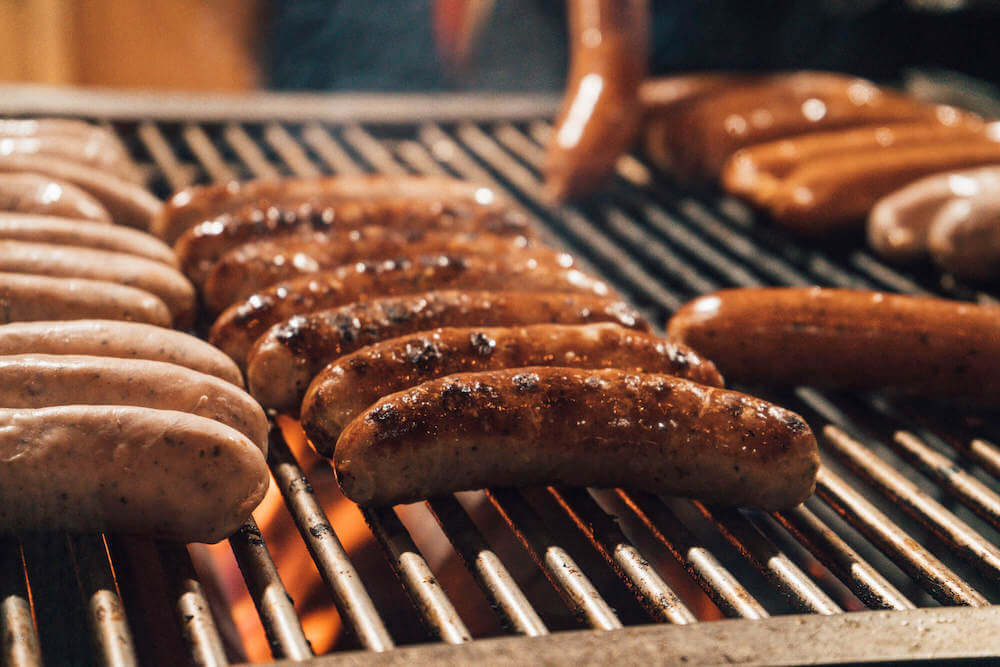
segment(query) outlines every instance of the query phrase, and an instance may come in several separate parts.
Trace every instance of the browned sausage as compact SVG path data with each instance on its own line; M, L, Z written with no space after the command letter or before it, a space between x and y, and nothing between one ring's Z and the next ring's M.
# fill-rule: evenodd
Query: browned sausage
M612 296L612 290L604 283L588 276L573 268L559 269L539 265L531 259L454 255L420 255L397 260L354 264L272 286L227 309L215 322L210 333L210 340L242 366L253 342L270 327L293 316L340 306L366 298L452 289L483 290L501 290L513 288L525 291L570 292L607 297Z
M493 188L450 178L382 175L346 175L303 178L265 179L197 186L180 191L168 202L154 223L152 232L172 244L189 228L227 213L234 214L248 207L265 208L271 207L286 208L307 204L319 209L351 202L364 202L369 204L374 200L421 200L433 202L462 202L487 207L504 206L504 198Z
M111 223L111 216L105 207L97 200L86 192L67 182L35 173L0 173L0 210L21 213L72 218L104 223Z
M937 264L954 275L964 279L979 281L992 280L1000 276L1000 187L988 193L956 199L944 205L931 222L928 235L928 246L931 256Z
M447 376L381 399L346 426L337 443L333 462L344 494L359 504L382 505L413 501L447 493L490 486L532 486L553 484L623 488L691 497L713 503L773 510L795 507L812 493L819 464L816 441L808 425L797 414L750 396L666 375L553 367L532 367Z
M102 153L125 155L121 144L111 132L97 125L74 119L50 118L34 118L32 119L0 119L0 137L7 138L28 138L67 137L99 145Z
M108 150L107 138L102 135L94 135L90 137L48 134L41 134L27 137L0 137L0 155L40 155L53 157L77 163L90 168L108 172L126 180L135 180L136 174L125 154L119 150Z
M436 253L502 257L509 256L556 268L569 268L573 263L573 256L529 241L522 237L502 237L490 234L476 234L441 232L408 233L391 231L381 227L364 227L356 230L337 230L328 234L318 234L311 238L262 241L243 245L225 254L212 268L203 288L204 301L210 312L214 314L272 285L356 262L385 260L403 256Z
M248 355L247 368L247 384L264 390L269 378L272 385L265 390L287 409L298 411L297 401L313 378L329 363L364 346L406 334L442 327L477 326L514 326L528 324L579 324L601 322L615 322L628 327L643 330L647 325L632 310L621 302L582 295L530 292L437 291L398 297L387 297L294 317L271 328L259 338Z
M634 137L641 115L637 92L647 66L649 9L648 0L571 0L568 4L571 59L569 76L562 107L548 146L545 165L546 188L554 198L561 199L583 193L597 186L611 171L618 157L628 149Z
M723 290L688 303L672 317L668 325L669 338L688 344L713 361L729 382L782 385L806 385L854 389L886 388L925 395L970 397L987 404L1000 404L1000 309L941 299L818 287Z
M669 374L712 386L722 386L722 379L714 365L686 346L673 344L648 333L624 328L612 322L584 325L539 324L522 327L479 327L447 328L421 332L372 344L342 357L324 368L310 384L302 402L301 419L312 443L321 455L331 457L340 432L350 421L380 398L437 378L463 372L495 370L528 366L559 366L579 368L614 368L636 372ZM262 395L268 390L262 386L255 393Z

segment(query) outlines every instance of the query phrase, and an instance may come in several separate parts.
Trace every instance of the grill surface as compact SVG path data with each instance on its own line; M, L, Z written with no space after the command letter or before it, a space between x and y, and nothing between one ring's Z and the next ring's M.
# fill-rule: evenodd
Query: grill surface
M691 501L618 491L497 489L437 499L406 509L363 509L364 519L411 602L411 609L378 608L361 578L280 428L272 429L269 465L307 551L352 639L346 645L380 653L385 662L621 659L802 662L1000 655L1000 572L1000 449L991 415L872 395L835 395L804 388L768 397L803 414L819 436L824 463L815 496L794 511L772 514L716 509ZM633 156L621 160L615 185L603 196L578 206L552 207L542 202L539 176L549 103L510 104L507 117L485 122L454 121L452 105L445 121L348 123L310 122L276 104L266 112L285 121L225 122L226 107L200 117L191 99L179 120L136 121L137 107L100 97L90 117L113 125L159 195L199 182L234 178L362 172L450 174L498 186L522 202L549 239L582 257L657 324L693 296L727 286L822 285L930 293L993 304L993 296L925 273L899 272L859 248L803 245L755 220L747 208L713 191L688 192ZM185 549L131 538L42 536L0 541L4 655L12 664L55 663L128 665L179 648L198 664L225 665L228 657L212 610ZM229 540L276 659L309 660L313 653L282 581L282 575L253 521ZM559 632L545 639L473 638L459 602L441 585L407 527L422 513L435 526L433 549L454 549L496 617L500 634L536 637L572 628L617 632ZM395 650L387 613L419 623L428 643ZM524 580L540 573L548 580L556 607L531 601ZM14 112L59 112L57 103L19 97ZM372 660L374 654L340 651L316 660L324 664ZM174 639L151 639L146 632L153 626L177 628ZM483 528L492 519L506 532L499 547ZM230 117L248 115L230 106Z

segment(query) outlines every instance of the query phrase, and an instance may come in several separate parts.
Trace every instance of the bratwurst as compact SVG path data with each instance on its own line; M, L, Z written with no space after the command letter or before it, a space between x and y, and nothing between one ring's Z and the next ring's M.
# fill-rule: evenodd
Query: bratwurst
M86 192L67 182L34 173L0 173L0 210L28 214L65 217L103 223L111 223L111 216L107 209L96 199Z

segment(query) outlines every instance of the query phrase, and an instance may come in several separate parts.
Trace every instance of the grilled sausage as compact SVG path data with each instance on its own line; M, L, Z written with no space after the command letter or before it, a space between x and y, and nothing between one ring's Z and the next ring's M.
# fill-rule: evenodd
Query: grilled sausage
M637 128L641 113L638 97L639 85L645 74L648 49L649 0L572 0L568 5L570 49L570 72L562 107L549 143L545 165L546 186L552 196L559 199L580 194L594 187L609 174L619 156L629 148Z
M987 404L1000 404L1000 309L932 298L818 287L723 290L688 303L671 318L667 330L669 339L688 344L713 361L728 381L780 385L807 385L851 389L890 389L924 395L970 397Z
M331 457L341 430L360 413L383 397L443 376L465 372L495 370L528 366L559 366L579 368L614 368L636 372L669 374L712 386L722 386L722 379L714 365L686 346L673 344L647 333L624 328L611 322L585 325L563 325L541 324L522 327L475 327L438 329L382 341L357 350L326 366L309 385L301 409L302 422L311 441L321 455Z
M692 497L712 503L774 510L795 507L812 493L819 464L816 441L809 427L798 415L754 397L666 375L634 373L615 369L593 370L556 367L531 367L446 376L381 399L346 426L337 443L333 462L343 493L358 504L381 505L408 502L456 491L495 486L529 486L555 484L630 488L655 493Z
M184 542L215 542L232 534L247 518L266 493L269 477L262 452L241 433L211 420L182 412L126 406L85 406L76 405L36 409L0 409L0 458L4 463L0 477L0 531L7 533L61 530L90 533L107 532L141 535Z
M924 258L927 254L927 234L934 217L947 202L958 197L972 197L991 190L1000 190L1000 167L993 166L936 174L913 182L880 199L872 209L868 217L867 232L868 241L872 248L882 256L893 261L908 262Z
M167 306L156 296L143 290L105 281L74 278L55 278L46 276L15 273L0 273L0 323L39 320L107 319L143 322L165 327L171 326L172 318Z
M22 354L0 357L0 406L7 408L40 408L75 404L98 405L127 405L185 412L215 420L244 434L266 454L268 425L266 417L260 406L241 389L219 378L170 363L149 360L80 355Z
M157 262L123 253L60 245L0 240L0 271L14 273L33 273L55 277L80 278L113 282L141 289L156 295L167 305L178 327L186 327L193 323L196 305L194 288L177 270Z
M0 173L0 210L21 213L65 217L107 223L111 222L111 216L102 204L86 192L67 182L34 173Z
M483 232L505 236L515 235L529 237L533 236L524 214L506 207L487 207L467 202L449 202L418 200L349 201L320 209L307 205L289 209L271 207L266 209L254 208L235 214L226 214L199 224L186 231L174 245L183 271L196 285L203 285L213 265L227 252L250 241L290 237L309 238L316 232L330 232L374 225L397 231L416 232L433 230L459 232Z
M935 216L929 227L928 246L931 256L940 267L961 278L979 281L993 280L1000 275L1000 188L990 193L957 199L945 204Z
M0 213L0 239L66 245L118 252L145 258L173 267L177 264L174 252L157 238L149 234L129 228L75 219L14 213Z
M296 411L299 400L313 378L328 364L362 347L407 334L444 327L487 326L515 326L529 324L580 324L600 322L614 322L630 328L645 330L648 325L622 302L582 295L535 292L437 291L398 297L387 297L294 317L272 327L256 341L247 358L247 384L262 394L257 398Z
M73 320L22 322L0 325L0 355L45 354L87 355L168 362L218 377L239 387L243 386L242 374L229 357L211 345L191 335L165 328L141 323L109 320Z
M189 228L224 214L235 214L249 206L263 209L270 207L287 208L308 204L317 209L354 202L370 204L376 200L417 200L446 203L462 202L471 206L476 204L488 208L504 206L505 199L496 191L488 187L449 178L384 175L346 175L305 178L265 179L197 186L180 191L169 201L153 224L153 233L172 244Z
M112 133L102 127L87 122L74 119L52 118L36 118L34 119L0 119L0 137L6 138L55 137L68 137L93 143L101 142L101 152L124 154L123 148Z
M514 287L523 291L561 292L587 294L603 297L611 296L611 290L607 285L572 268L560 269L539 265L530 259L453 255L429 255L380 262L354 264L272 286L227 309L216 321L210 332L210 340L242 366L253 342L271 326L294 316L345 305L362 299L403 294L414 294L432 290L464 289L469 290L502 290Z
M419 254L436 253L491 256L514 256L556 268L569 268L573 262L572 255L527 241L524 237L502 237L490 234L457 234L446 232L404 233L370 226L354 230L337 230L328 234L318 234L308 239L290 239L249 243L228 252L215 264L205 282L203 290L204 301L211 313L216 314L231 305L277 283L360 261L375 261Z
M122 150L107 150L108 142L104 135L94 135L90 137L47 134L26 137L4 137L0 134L0 155L40 155L53 157L80 164L89 168L105 171L125 180L135 180L135 173Z
M39 155L9 155L0 157L0 172L31 172L68 182L89 193L107 209L115 222L149 231L152 221L163 207L162 202L141 186L105 172L100 172L79 164L52 157Z

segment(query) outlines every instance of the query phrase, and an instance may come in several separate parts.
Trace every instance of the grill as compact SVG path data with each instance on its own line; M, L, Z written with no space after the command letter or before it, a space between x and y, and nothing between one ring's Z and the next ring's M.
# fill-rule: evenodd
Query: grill
M396 577L364 580L341 542L343 526L327 515L313 485L330 467L306 471L278 425L272 429L269 468L311 561L347 631L346 649L316 658L283 581L297 572L281 569L253 520L228 540L275 658L318 664L366 662L580 661L837 662L868 659L971 658L1000 653L1000 448L997 424L964 408L868 395L839 395L803 388L767 397L802 413L819 436L824 463L815 496L795 510L775 514L711 508L697 502L619 491L552 488L464 493L402 508L362 509L363 519ZM447 174L495 185L520 202L551 242L573 252L608 280L654 324L696 295L727 286L822 285L928 293L994 304L993 296L932 274L896 270L858 247L804 245L754 220L750 210L715 191L686 190L633 155L620 160L616 181L606 193L581 205L554 207L542 201L538 169L555 102L544 98L444 98L266 96L237 100L218 98L120 96L14 89L6 91L0 113L61 114L95 119L115 129L156 192L163 196L186 185L220 179L361 172ZM183 652L193 664L220 665L241 657L223 642L220 619L228 610L213 608L185 547L116 536L38 535L0 541L3 649L10 664L60 663L124 665L161 659L169 649ZM428 552L454 554L468 571L461 591L444 589ZM466 598L495 615L493 631L470 631ZM373 586L392 588L393 608L373 601Z

